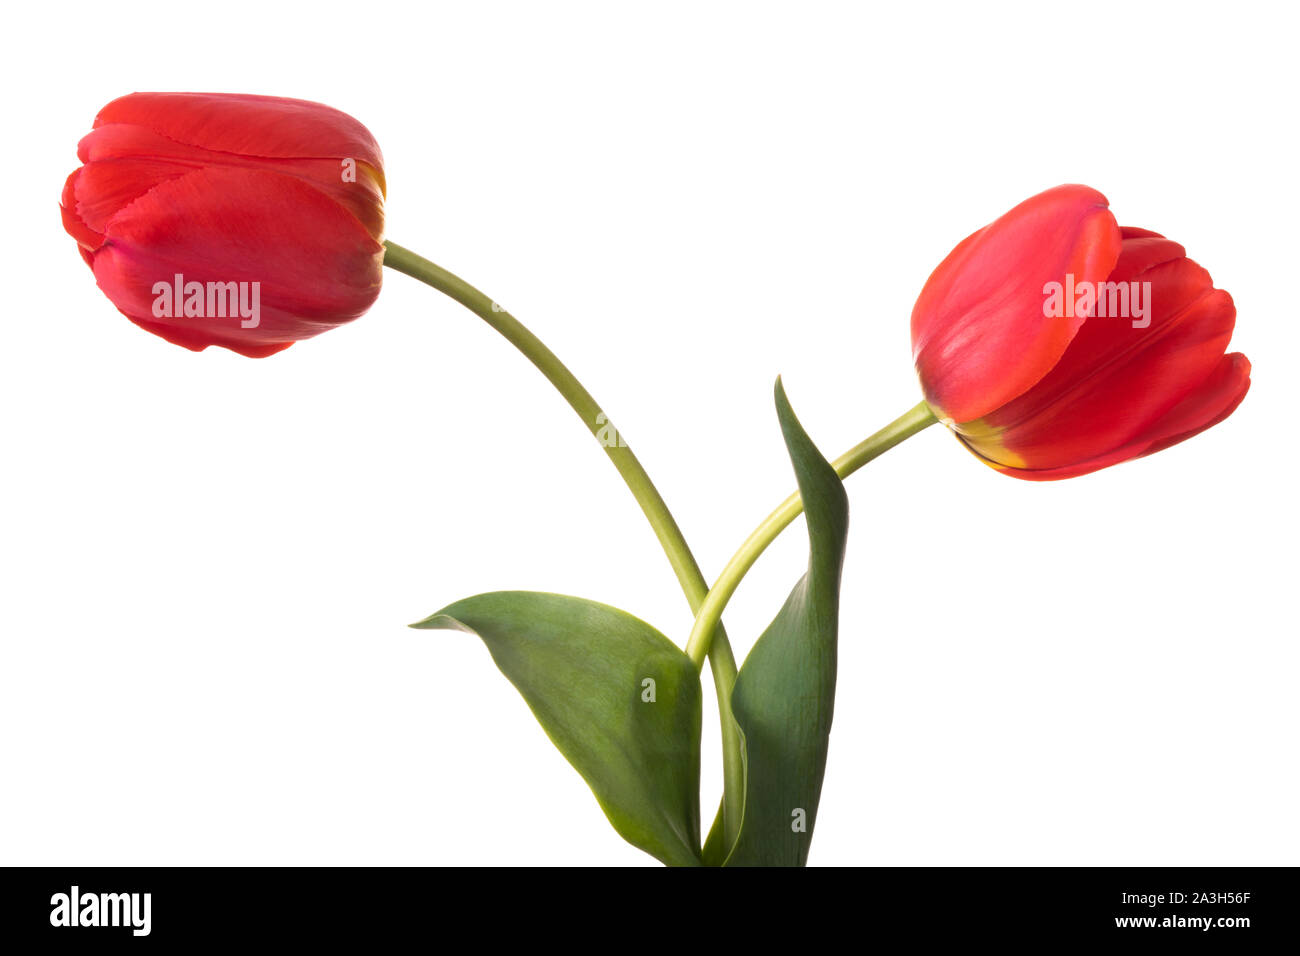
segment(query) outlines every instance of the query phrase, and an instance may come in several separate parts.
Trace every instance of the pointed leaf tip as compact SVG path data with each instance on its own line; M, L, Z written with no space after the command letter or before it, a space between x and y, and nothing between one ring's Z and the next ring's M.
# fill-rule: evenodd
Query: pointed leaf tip
M442 629L455 630L472 633L473 631L456 618L447 614L443 611L438 611L420 621L407 625L414 629Z

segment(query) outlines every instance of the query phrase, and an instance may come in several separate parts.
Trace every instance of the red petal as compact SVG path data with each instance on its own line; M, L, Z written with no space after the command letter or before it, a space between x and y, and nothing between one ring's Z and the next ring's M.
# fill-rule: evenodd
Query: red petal
M1059 480L1088 473L1135 458L1153 454L1196 435L1226 419L1241 403L1249 389L1251 364L1242 353L1232 353L1221 357L1214 371L1187 397L1127 444L1091 459L1063 467L1043 469L1019 469L988 462L1008 475L1027 480Z
M205 330L166 325L126 315L133 323L173 344L198 352L202 351L211 345L218 344L241 355L252 358L267 357L289 348L293 341L260 345L243 342L214 342L211 337Z
M99 285L118 308L142 326L192 349L215 343L248 354L266 354L359 316L373 303L381 284L382 248L352 215L318 190L293 177L263 171L221 167L198 170L160 184L112 218L105 227L107 240L95 257L94 268ZM238 318L160 318L153 316L154 283L171 281L179 272L186 282L260 282L261 323L257 328L243 329Z
M1101 282L1112 270L1120 254L1121 234L1102 194L1085 186L1067 184L1034 196L958 245L930 276L911 314L914 357L927 401L943 416L961 423L981 418L1032 387L1058 362L1085 317L1049 318L1044 315L1045 284L1073 274L1075 281Z
M307 158L277 159L215 151L177 142L141 126L109 124L99 126L79 143L79 155L89 168L108 163L153 163L159 182L196 168L223 166L268 170L294 176L311 183L348 208L377 240L382 239L384 222L382 171L358 160L355 181L343 181L341 159L315 159ZM99 214L106 220L115 210L111 202L126 203L119 197L99 197L98 190L86 190L78 195L87 204L97 199Z
M112 123L139 125L182 144L240 155L279 158L357 159L381 170L384 162L377 143L366 128L350 115L319 103L288 98L235 94L189 93L133 93L105 105L95 120L95 128Z
M1202 386L1173 409L1139 440L1150 442L1141 453L1143 456L1153 454L1186 440L1226 419L1235 411L1249 390L1250 384L1251 363L1243 353L1231 353L1224 356L1215 370Z
M1124 241L1124 253L1109 281L1149 283L1149 327L1135 329L1132 317L1089 317L1055 368L1030 391L979 422L957 427L978 453L1012 466L1053 470L1091 459L1127 445L1201 385L1222 358L1235 324L1235 309L1228 293L1214 289L1207 271L1182 256L1182 248L1166 239L1132 238Z
M1121 236L1123 239L1136 238L1165 238L1162 234L1149 230L1138 227L1121 226Z
M87 262L91 261L87 253L92 252L100 246L104 239L102 234L91 229L83 222L77 212L76 187L83 170L79 168L71 173L65 182L60 207L64 228L78 243L83 255Z
M88 163L79 170L81 174L75 186L76 211L79 218L91 229L102 233L107 223L115 214L162 182L182 176L198 167L160 160L142 159L118 159Z

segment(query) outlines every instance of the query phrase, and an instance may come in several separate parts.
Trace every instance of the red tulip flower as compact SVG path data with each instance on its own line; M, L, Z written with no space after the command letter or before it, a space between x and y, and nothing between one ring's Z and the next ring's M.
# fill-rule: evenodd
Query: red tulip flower
M1103 195L1085 186L1065 185L1034 196L960 243L929 277L914 307L911 326L915 361L927 403L975 455L1002 472L1028 480L1069 478L1167 448L1223 420L1238 406L1249 388L1250 362L1240 353L1225 354L1235 323L1235 306L1227 292L1214 288L1209 273L1186 256L1183 247L1153 231L1118 226Z
M216 344L251 357L263 357L360 316L373 304L381 285L384 184L382 153L370 133L354 118L321 104L285 98L232 94L136 93L115 100L102 109L77 150L83 165L69 176L62 197L63 220L104 293L132 322L172 342L196 351Z

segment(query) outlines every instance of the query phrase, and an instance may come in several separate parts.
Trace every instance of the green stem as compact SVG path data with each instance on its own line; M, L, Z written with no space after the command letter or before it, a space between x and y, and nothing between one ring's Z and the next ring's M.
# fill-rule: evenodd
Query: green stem
M632 450L623 441L592 395L541 340L481 291L441 267L389 240L385 245L384 265L424 282L469 309L516 347L553 385L600 443L642 510L661 545L694 614L698 614L709 592L708 585L667 505ZM730 711L731 689L738 673L732 649L720 624L715 620L716 630L708 654L718 699L722 733L724 769L724 802L726 818L738 821L743 799L744 776L740 738ZM703 666L703 653L695 662L697 670Z
M720 634L719 625L721 614L745 575L763 552L803 510L803 502L798 492L789 497L756 528L737 551L713 585L698 612L685 652L699 668ZM844 454L831 463L838 475L844 479L876 457L937 421L929 406L923 400L903 415Z

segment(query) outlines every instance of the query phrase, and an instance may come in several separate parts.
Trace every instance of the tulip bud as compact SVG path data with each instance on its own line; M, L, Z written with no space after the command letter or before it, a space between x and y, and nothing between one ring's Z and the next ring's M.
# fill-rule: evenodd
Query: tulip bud
M197 351L217 344L252 358L266 356L362 315L373 303L381 287L384 184L382 155L372 135L352 117L318 103L283 98L233 94L135 93L104 106L77 151L83 165L68 177L61 202L65 230L75 238L102 291L131 321L169 341Z
M1214 288L1208 272L1186 257L1183 247L1150 230L1118 226L1103 195L1084 186L1067 185L1033 196L959 244L929 277L911 314L914 358L927 403L978 458L1009 475L1034 481L1072 477L1167 448L1223 420L1238 406L1249 388L1250 362L1240 353L1225 354L1235 324L1235 308L1229 293Z

